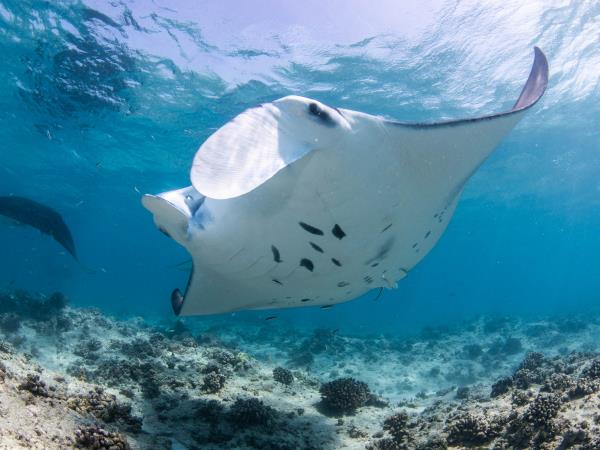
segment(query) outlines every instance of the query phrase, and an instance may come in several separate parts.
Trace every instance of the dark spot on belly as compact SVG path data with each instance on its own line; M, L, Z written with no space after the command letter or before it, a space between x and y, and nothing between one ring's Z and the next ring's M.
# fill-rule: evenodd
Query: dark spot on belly
M324 252L322 248L316 244L312 242L309 242L312 248L318 252L322 253Z
M373 279L372 277L367 275L363 279L367 284L371 284L373 283Z
M412 246L413 250L414 248L415 250L418 245L418 243L414 243Z
M342 265L340 261L335 258L331 258L332 263L339 267L343 266Z
M300 302L308 302L312 300L309 298L304 298L300 300L302 301Z
M385 228L383 228L381 232L383 233L384 232L391 228L392 224L387 225Z
M340 281L342 282L338 282L337 285L339 287L345 287L349 285L351 283L344 281Z
M347 235L346 234L338 224L335 224L335 225L332 230L332 234L337 238L341 240L343 238Z
M279 250L273 245L271 245L271 250L273 254L273 258L275 262L280 263L282 262Z
M302 258L300 262L300 266L303 267L312 272L314 268L314 265L312 261L306 258Z
M365 262L365 265L369 265L372 267L376 267L379 263L381 261L385 259L393 247L394 243L394 237L389 237L386 241L382 243L377 252L374 256Z
M431 232L432 231L428 231L425 235L424 238L426 239L430 236Z
M273 282L280 285L283 285L283 283L276 279L272 279Z
M315 227L303 222L299 222L299 225L306 231L312 234L321 236L324 234L323 231Z

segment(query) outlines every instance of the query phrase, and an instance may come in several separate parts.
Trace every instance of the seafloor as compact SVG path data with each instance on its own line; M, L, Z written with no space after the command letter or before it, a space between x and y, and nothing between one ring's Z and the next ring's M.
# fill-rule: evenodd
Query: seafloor
M308 332L272 322L259 327L206 327L206 321L174 321L164 324L149 323L139 319L115 320L94 309L71 308L62 294L46 296L19 291L0 292L0 449L53 449L76 448L105 449L413 449L478 448L600 449L600 356L597 352L600 334L600 317L546 319L533 322L497 318L481 318L450 329L429 329L412 338L383 336L355 337L324 329Z

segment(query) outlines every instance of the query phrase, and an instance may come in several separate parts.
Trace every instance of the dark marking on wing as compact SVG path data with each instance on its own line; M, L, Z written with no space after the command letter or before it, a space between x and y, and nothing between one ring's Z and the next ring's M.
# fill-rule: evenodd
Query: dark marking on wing
M416 249L418 245L418 243L414 243L412 246L413 249Z
M282 262L278 248L273 245L271 245L271 250L273 254L273 258L275 262L280 263Z
M428 231L427 232L424 237L424 239L426 239L430 236L431 232L430 230Z
M324 253L323 249L319 246L316 244L312 242L309 242L309 243L313 249L317 251L317 252Z
M165 235L166 236L170 238L171 238L171 235L162 227L158 227L159 231Z
M320 306L320 309L328 309L333 307L335 305L324 305Z
M367 275L363 279L367 284L371 284L373 283L373 279L372 277Z
M304 298L300 300L302 301L300 302L308 302L312 300L309 298Z
M380 247L377 252L376 255L371 258L364 263L367 265L371 265L371 267L375 267L381 260L385 259L393 247L394 243L394 237L389 237Z
M370 265L372 266L369 267L373 267L373 268L378 266L379 264L380 263L376 262Z
M338 282L337 285L339 287L345 287L349 285L350 283L346 281L340 281L342 282Z
M385 228L383 228L381 232L383 233L384 232L388 230L392 227L392 224L387 225Z
M314 266L313 262L309 259L305 258L302 258L300 262L300 266L301 266L312 272L314 270Z
M317 104L317 103L313 102L309 104L308 110L310 115L315 117L319 119L319 122L326 126L331 127L337 126L335 122L332 118L329 113L322 108Z
M341 240L342 239L346 236L346 234L338 224L335 224L335 225L332 230L332 234L337 238Z
M273 277L272 281L277 284L282 285L283 285L283 283L277 279L274 279Z
M319 229L304 222L299 222L299 225L306 231L312 234L321 236L324 235L323 231Z
M331 258L332 263L339 267L343 266L342 265L340 261L335 258Z

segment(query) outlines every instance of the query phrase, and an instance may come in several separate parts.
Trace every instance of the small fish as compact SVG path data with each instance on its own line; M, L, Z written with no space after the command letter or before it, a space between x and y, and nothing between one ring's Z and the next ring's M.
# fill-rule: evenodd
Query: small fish
M320 306L320 309L328 309L333 307L334 306L330 304L328 305L324 305Z
M265 321L268 321L273 320L277 318L277 316L269 316L265 318Z

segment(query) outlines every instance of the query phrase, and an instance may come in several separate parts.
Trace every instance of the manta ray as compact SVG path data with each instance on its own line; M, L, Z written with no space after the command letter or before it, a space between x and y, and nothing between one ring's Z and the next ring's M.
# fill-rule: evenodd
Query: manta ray
M59 213L53 209L36 201L24 197L16 196L0 196L0 214L21 224L31 226L39 230L43 233L51 236L71 254L75 260L78 260L76 249L70 230Z
M528 110L542 97L548 82L548 62L542 51L535 47L533 65L526 83L513 107L508 111L479 117L428 123L405 123L355 111L331 107L316 100L292 95L246 110L212 134L201 146L193 160L190 175L192 186L155 195L144 195L141 202L153 215L158 228L185 248L192 257L192 270L185 292L175 289L170 298L176 315L206 315L246 309L283 308L301 306L328 306L353 299L375 288L393 288L434 246L448 225L466 182Z

